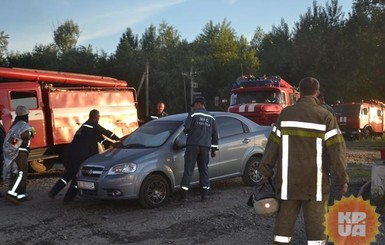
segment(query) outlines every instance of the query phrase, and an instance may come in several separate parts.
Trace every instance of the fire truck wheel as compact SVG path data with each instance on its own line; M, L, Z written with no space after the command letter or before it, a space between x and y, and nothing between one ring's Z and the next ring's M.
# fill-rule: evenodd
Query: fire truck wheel
M38 173L42 173L46 172L52 168L54 166L55 162L53 159L48 159L44 160L36 160L29 163L29 171L31 172Z
M250 158L246 164L242 177L243 182L247 185L252 186L257 184L257 167L261 160L261 157L259 156L254 156Z
M30 172L41 173L45 172L46 170L47 172L46 166L45 166L43 161L41 160L36 160L29 162L30 170Z
M363 137L364 139L368 139L372 137L372 131L370 127L366 127L365 129L364 127L363 133Z

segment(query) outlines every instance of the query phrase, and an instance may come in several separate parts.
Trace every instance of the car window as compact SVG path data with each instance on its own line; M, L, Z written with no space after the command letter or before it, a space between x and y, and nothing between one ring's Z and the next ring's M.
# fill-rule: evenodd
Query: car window
M242 134L249 131L248 127L239 120L234 118L228 117L216 117L216 121L218 133L218 136L221 138L227 137L235 135Z
M164 144L171 134L173 134L176 129L183 123L179 121L161 121L155 120L147 123L142 126L135 131L125 139L122 143L123 147L130 148L156 147L160 146L160 145Z

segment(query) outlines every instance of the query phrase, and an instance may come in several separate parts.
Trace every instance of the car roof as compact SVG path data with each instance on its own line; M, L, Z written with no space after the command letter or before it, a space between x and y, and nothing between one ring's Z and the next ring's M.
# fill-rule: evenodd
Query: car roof
M225 116L235 118L242 121L243 122L249 127L252 128L265 127L258 124L243 116L239 114L229 112L215 111L209 111L209 113L215 117L221 117ZM168 116L157 119L155 120L158 121L183 121L187 118L188 114L189 113L178 113L180 114L176 114L168 115Z

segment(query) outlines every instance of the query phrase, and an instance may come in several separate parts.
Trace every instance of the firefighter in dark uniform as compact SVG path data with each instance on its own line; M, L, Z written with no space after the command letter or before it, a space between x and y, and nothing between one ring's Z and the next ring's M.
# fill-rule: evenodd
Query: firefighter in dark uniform
M98 153L98 143L104 143L109 142L103 136L116 141L121 140L114 133L104 128L98 123L100 115L98 110L92 109L89 114L89 118L78 130L75 134L73 139L69 146L69 152L68 161L64 163L64 165L66 172L56 183L51 189L47 195L52 199L71 181L71 184L64 197L65 202L71 201L77 196L77 187L76 176L82 162L91 156Z
M184 131L187 135L187 144L184 158L185 160L184 172L181 183L182 193L181 201L186 201L192 175L195 167L195 163L197 162L199 173L199 180L201 188L201 200L203 201L206 199L210 185L209 181L208 168L210 150L211 148L211 156L215 158L215 152L218 148L218 136L215 118L205 110L205 104L206 102L203 96L195 98L192 104L193 110L189 114L184 124Z
M281 113L271 133L258 171L262 174L265 181L273 176L276 165L275 182L276 195L280 202L280 208L276 218L274 230L274 244L287 244L291 242L297 216L301 209L303 213L308 244L326 244L326 238L323 225L326 203L329 199L330 187L329 175L331 168L336 176L341 196L346 193L348 186L348 176L346 172L346 149L344 140L336 120L333 114L320 105L317 97L320 85L315 78L308 77L301 80L299 87L301 97L295 105L285 108Z
M35 136L35 130L32 126L28 124L29 120L29 110L24 106L19 105L16 109L16 117L10 129L5 138L3 146L4 162L4 171L3 175L4 179L9 175L9 189L6 195L6 199L15 204L20 204L21 202L30 200L33 198L26 193L28 168L28 159L30 148L30 140Z

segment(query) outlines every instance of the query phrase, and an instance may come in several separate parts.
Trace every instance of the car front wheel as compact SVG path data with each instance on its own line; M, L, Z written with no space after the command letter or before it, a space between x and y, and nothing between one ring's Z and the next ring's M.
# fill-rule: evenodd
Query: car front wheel
M258 184L257 183L257 167L261 160L261 157L257 156L254 156L250 158L246 164L242 178L242 179L245 184L250 186Z
M163 176L159 175L150 175L143 181L140 192L139 196L139 200L142 206L146 208L156 208L165 205L169 199L171 194L171 190L169 185L167 181Z

